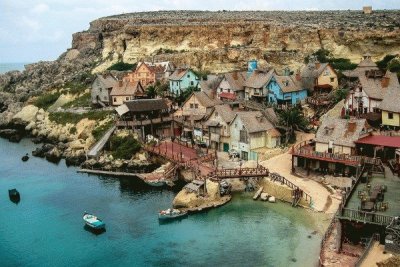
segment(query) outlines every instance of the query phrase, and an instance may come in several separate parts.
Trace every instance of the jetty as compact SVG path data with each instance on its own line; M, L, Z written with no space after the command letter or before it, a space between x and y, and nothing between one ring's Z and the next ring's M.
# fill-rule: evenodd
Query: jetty
M102 138L91 147L87 154L88 157L97 157L100 152L104 147L109 139L112 135L116 128L116 126L112 126L102 137Z
M89 169L80 169L76 171L79 173L85 173L99 175L119 176L132 177L139 177L144 174L142 173L136 173L120 172L103 170Z
M260 187L254 195L253 198L253 200L257 200L261 194L263 190L263 187Z

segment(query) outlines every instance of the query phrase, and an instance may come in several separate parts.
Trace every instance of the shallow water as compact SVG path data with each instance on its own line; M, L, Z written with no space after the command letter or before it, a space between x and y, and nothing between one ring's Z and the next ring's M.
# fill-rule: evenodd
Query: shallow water
M284 203L271 204L251 200L251 194L236 194L231 202L220 208L192 215L182 220L160 225L157 219L158 210L169 207L176 193L168 189L152 189L133 179L120 179L78 174L75 168L67 168L62 161L58 166L42 159L31 157L28 162L23 162L19 159L33 148L33 144L25 139L19 144L14 144L0 138L0 252L1 266L207 266L314 266L318 259L320 234L311 234L317 227L310 212L300 209L295 209ZM105 221L107 231L99 236L85 230L82 215L84 211L93 212ZM16 205L9 200L7 190L16 187L21 194L21 202Z
M29 63L0 63L0 74L7 73L5 72L16 70L22 71L26 68L24 66Z

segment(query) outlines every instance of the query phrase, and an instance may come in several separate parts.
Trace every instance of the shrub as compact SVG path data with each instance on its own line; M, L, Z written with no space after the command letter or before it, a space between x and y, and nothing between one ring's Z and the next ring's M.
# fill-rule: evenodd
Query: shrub
M70 81L70 82L65 83L64 88L68 88L69 93L74 94L78 94L83 92L87 87L84 83L74 81Z
M69 133L72 134L76 134L77 132L77 128L74 126L70 128Z
M381 60L376 62L377 65L379 69L384 70L386 70L388 66L388 63L397 56L395 55L387 55Z
M81 120L85 118L98 121L106 119L112 112L113 111L91 111L82 114L78 114L69 112L54 112L49 114L49 119L54 122L59 124L66 125L67 123L76 124Z
M108 121L102 125L98 126L92 130L92 134L96 141L100 140L100 139L105 133L108 129L110 129L113 124L113 122L112 121Z
M62 106L65 108L76 107L83 107L90 106L91 95L90 93L86 93L84 94L70 102L69 102Z
M56 102L59 97L62 94L58 92L54 92L56 93L46 93L42 95L41 95L35 100L34 105L40 108L46 109Z
M140 151L141 147L140 143L131 135L127 135L129 136L122 137L116 136L112 136L110 140L110 146L112 150L112 154L114 158L123 159L130 159L133 155L139 151Z
M124 71L131 70L135 69L137 65L136 63L133 64L125 63L121 61L114 64L107 69L108 70Z

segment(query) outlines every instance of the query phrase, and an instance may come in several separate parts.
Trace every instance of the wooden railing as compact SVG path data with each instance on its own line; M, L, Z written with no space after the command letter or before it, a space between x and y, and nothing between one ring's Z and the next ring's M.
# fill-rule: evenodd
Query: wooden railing
M346 208L342 208L336 217L344 219L353 220L365 223L369 223L387 226L388 225L390 224L394 217L385 215L377 214L373 212L367 212L359 210L355 210Z
M219 179L230 178L234 178L255 177L267 177L269 174L269 170L261 166L256 167L258 168L244 168L234 169L236 168L228 169L218 169L209 174L211 175L209 176L214 176Z
M290 181L288 180L284 177L276 173L270 173L270 177L272 181L277 181L282 183L280 184L284 184L286 185L292 189L297 190L302 190L298 186L294 184ZM311 205L311 201L312 199L310 195L303 191L303 197L306 201L307 202Z
M367 255L371 248L373 243L374 243L374 239L375 238L371 237L368 242L362 254L359 258L355 264L355 267L360 267L362 264Z

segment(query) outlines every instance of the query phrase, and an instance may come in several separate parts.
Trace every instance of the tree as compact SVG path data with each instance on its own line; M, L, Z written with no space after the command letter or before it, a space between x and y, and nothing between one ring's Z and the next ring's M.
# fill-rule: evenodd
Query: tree
M180 105L188 99L192 93L200 90L197 87L191 86L184 91L175 99L178 103Z
M284 127L286 131L286 139L285 141L286 143L290 142L294 142L296 139L294 131L297 130L305 131L306 130L308 125L308 121L304 116L300 108L301 107L296 106L280 110L277 111L279 121L279 125Z
M125 63L121 61L119 62L118 62L109 67L107 70L113 70L122 71L131 70L135 69L137 65L136 63L134 64Z
M158 94L157 95L157 90L156 86L152 85L151 85L146 88L146 92L147 96L151 98L155 98Z

